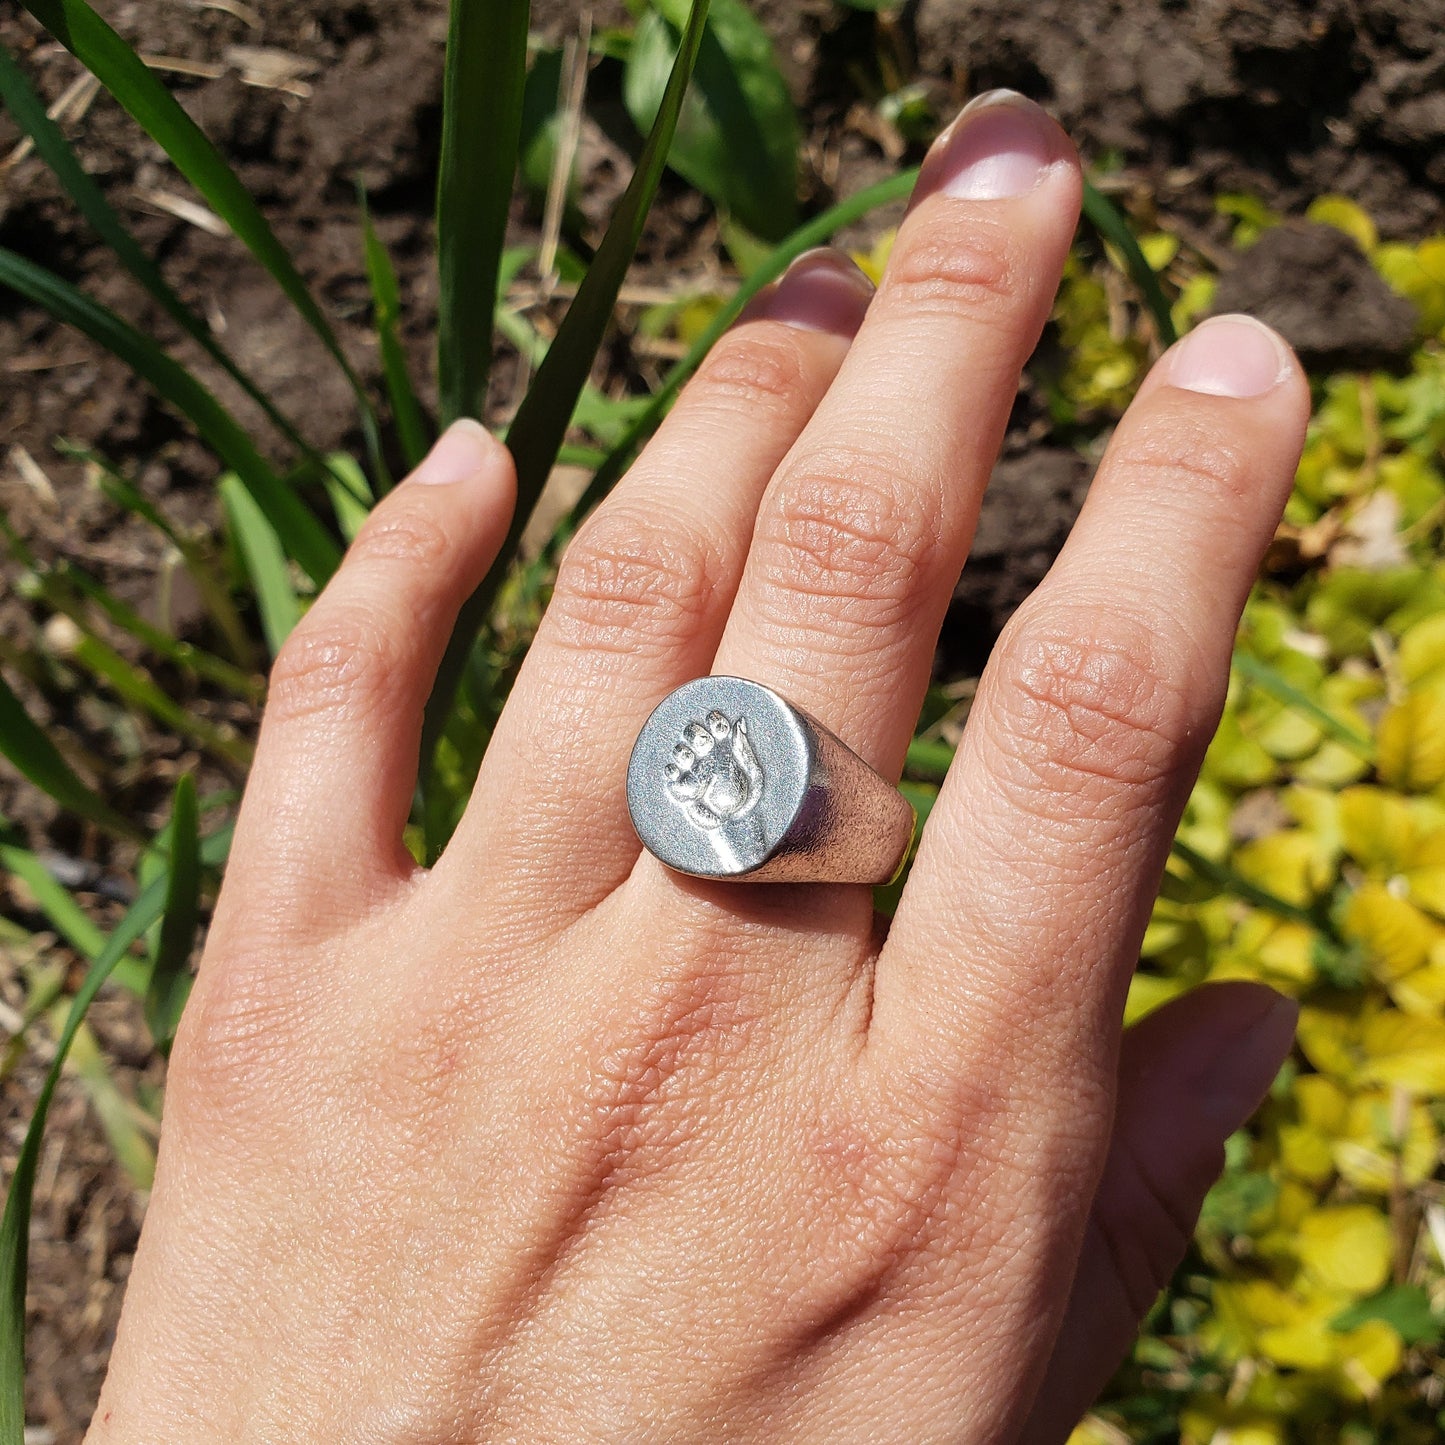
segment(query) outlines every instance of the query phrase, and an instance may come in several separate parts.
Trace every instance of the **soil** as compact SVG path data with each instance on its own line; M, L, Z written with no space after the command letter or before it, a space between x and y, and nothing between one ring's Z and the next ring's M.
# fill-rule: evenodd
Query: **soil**
M902 78L920 81L940 119L967 93L1003 84L1050 105L1131 205L1227 255L1226 230L1211 205L1218 192L1249 192L1291 216L1327 190L1357 198L1389 237L1415 237L1445 227L1445 0L917 0L888 22L827 0L757 0L805 119L804 202L813 209L886 174L917 154L865 104ZM167 79L256 195L329 314L354 365L372 383L377 371L358 233L355 182L359 177L401 277L407 346L416 377L428 375L436 290L428 261L446 20L444 0L107 0L101 10L142 53L169 58ZM40 555L76 560L137 606L186 635L199 614L171 582L153 535L118 512L52 444L58 435L103 451L184 526L215 527L214 466L204 449L115 362L13 296L0 294L0 507ZM39 1179L29 1297L33 1442L78 1441L98 1389L144 1202L120 1174L76 1082L61 1088ZM85 162L183 297L208 317L249 371L300 409L315 444L361 452L352 403L335 369L237 242L173 213L187 189L162 154L102 95L64 124ZM939 656L944 676L976 674L1003 622L1048 567L1088 485L1089 462L1051 437L1042 401L1025 387ZM1294 225L1268 237L1219 294L1284 326L1318 361L1389 362L1408 341L1408 317L1381 297L1364 262L1337 233ZM120 275L35 157L15 158L16 131L0 116L0 244L46 264L171 344L176 330ZM77 709L43 676L12 675L42 718L66 732L135 816L162 817L173 778L195 758L96 704ZM127 859L0 774L0 812L81 879L102 912L124 896ZM719 276L717 227L686 187L667 181L643 242L636 280L650 287ZM595 231L625 182L632 144L607 72L598 71L592 99L604 121L583 134L583 215ZM79 77L79 66L25 17L5 11L0 33L49 102ZM105 1001L96 1025L126 1091L159 1077L130 1004L118 996ZM42 1040L4 1082L3 1168L11 1169L45 1060ZM627 312L603 384L633 390L656 378L657 359L630 341ZM37 638L41 615L17 594L0 591L0 640L23 652ZM536 0L533 28L558 39L578 23L578 0ZM248 404L186 343L175 347L248 422ZM226 712L177 676L161 683L245 732L255 718ZM504 353L491 397L500 418L515 395L518 364ZM0 1000L20 1004L19 960L0 958ZM15 889L0 898L5 915L38 927L29 902ZM622 0L590 6L595 29L627 20ZM518 202L518 236L536 235L536 215ZM892 218L881 214L848 240L865 242Z

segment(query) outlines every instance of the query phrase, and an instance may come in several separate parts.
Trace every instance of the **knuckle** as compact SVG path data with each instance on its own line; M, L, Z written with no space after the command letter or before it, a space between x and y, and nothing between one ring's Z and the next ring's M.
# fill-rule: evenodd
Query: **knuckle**
M1232 508L1254 491L1250 484L1250 468L1244 453L1204 417L1190 413L1198 408L1173 407L1146 414L1120 438L1118 448L1107 463L1114 476L1153 494L1166 493L1214 496Z
M781 411L792 411L815 391L802 339L796 329L764 322L727 335L715 346L694 384L700 393L728 402L739 402L748 406L768 404Z
M455 545L455 531L449 531L440 518L419 507L404 508L382 508L366 523L352 543L348 563L397 563L412 571L428 574L447 561Z
M590 649L607 649L636 655L640 649L663 649L685 640L703 620L719 578L722 564L714 548L687 523L662 524L626 508L606 508L583 529L564 556L548 616L563 640Z
M381 614L354 606L329 608L323 603L299 625L281 649L273 665L267 699L267 718L285 722L335 711L365 715L390 684L403 660L397 639Z
M898 304L913 312L945 312L951 316L966 315L986 322L1003 318L1014 310L1026 273L1023 243L1003 221L979 215L962 220L951 214L946 217L920 217L919 229L892 256L880 293L890 304Z
M1134 618L1095 618L1088 633L1063 618L1016 619L1000 642L993 686L1005 749L1025 767L1031 781L1046 783L1045 795L1101 790L1105 796L1115 787L1150 788L1170 779L1192 747L1201 746L1205 732L1203 709L1177 674L1157 635Z
M814 453L803 466L782 478L760 520L754 546L757 565L770 592L787 597L790 611L799 596L812 600L829 623L842 620L888 625L905 619L918 605L942 544L939 519L896 474L893 463L852 450L845 453Z
M228 1135L242 1121L274 1113L280 1100L298 1095L297 1065L311 1051L298 1045L298 1025L304 1013L304 1003L288 988L278 986L271 963L260 953L217 960L202 976L182 1016L169 1067L167 1093L168 1123L201 1135L218 1129Z

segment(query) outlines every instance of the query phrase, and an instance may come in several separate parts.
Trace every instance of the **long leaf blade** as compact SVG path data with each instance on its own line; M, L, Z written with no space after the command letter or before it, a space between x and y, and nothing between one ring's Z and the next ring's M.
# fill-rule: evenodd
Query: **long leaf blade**
M29 715L21 701L0 676L0 752L25 778L64 808L108 829L130 835L135 833L135 828L81 781L51 740Z
M13 252L0 247L0 284L13 288L117 355L195 426L203 438L240 477L281 537L291 554L318 585L323 584L339 562L339 548L316 517L267 465L247 435L221 403L187 370L120 317L48 271Z
M767 32L743 0L713 0L709 22L699 53L693 87L682 111L667 163L761 240L777 242L794 227L797 213L797 158L800 141L799 120ZM653 0L638 24L624 76L623 97L634 120L644 131L654 119L686 16L687 0Z
M300 603L290 578L285 555L274 528L235 475L231 474L222 478L217 489L253 587L269 651L274 658L301 616Z
M463 607L446 652L427 710L422 747L423 778L425 782L432 750L443 729L461 673L566 436L567 428L604 336L661 177L705 29L709 0L694 0L663 100L634 174L581 285L508 432L507 441L517 466L518 498L511 529L490 574Z
M437 248L439 300L437 365L442 424L467 416L481 418L492 354L492 329L498 271L502 254L521 137L527 34L530 12L529 0L452 0L446 59L442 141L437 197Z
M199 829L196 789L191 774L181 777L175 792L170 829L170 852L165 901L145 1004L145 1018L156 1046L168 1055L190 987L189 962L199 925L200 878Z
M21 0L27 10L99 80L102 85L161 148L272 277L341 368L357 398L370 445L377 452L375 416L363 386L299 272L248 191L212 143L134 51L84 0Z
M193 538L180 530L101 454L93 450L76 446L61 439L55 444L62 453L80 458L92 468L96 484L116 505L149 525L170 543L185 566L206 608L225 640L232 657L248 668L255 668L256 650L231 596L227 583L204 548Z
M400 297L397 279L389 254L377 234L363 193L361 198L365 260L373 302L380 355L394 422L408 467L415 468L423 458L428 447L427 425L413 385L399 337Z
M44 106L6 46L0 43L0 98L75 204L129 272L156 299L176 323L212 357L262 409L279 431L298 448L309 450L296 429L267 393L219 346L207 324L177 295L110 205L98 185L83 168L59 126L47 114Z
M1120 212L1096 186L1086 178L1083 189L1083 215L1101 236L1116 247L1123 258L1126 271L1140 291L1142 301L1152 317L1162 345L1170 346L1178 339L1170 307L1157 274L1144 255L1132 230Z
M104 935L75 900L70 891L55 878L40 857L26 848L10 825L0 819L0 869L21 880L29 890L38 908L61 937L86 958L94 958L104 946Z
M143 934L162 915L166 896L166 880L161 877L147 888L128 911L88 971L56 1044L55 1055L43 1084L15 1166L0 1227L0 1445L25 1445L24 1381L25 1303L29 1227L38 1162L49 1110L65 1061L76 1035L101 987ZM205 840L200 849L202 862L212 865L223 862L230 843L229 829Z

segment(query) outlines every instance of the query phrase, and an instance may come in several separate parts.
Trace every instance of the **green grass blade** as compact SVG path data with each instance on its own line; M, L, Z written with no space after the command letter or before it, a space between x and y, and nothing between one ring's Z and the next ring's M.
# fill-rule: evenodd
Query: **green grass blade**
M1245 680L1313 722L1335 740L1373 766L1376 759L1376 749L1371 739L1362 735L1290 683L1268 664L1246 653L1237 652L1233 660L1234 668Z
M340 367L356 395L374 462L379 462L379 442L374 411L361 382L346 357L334 333L284 247L275 236L256 203L224 158L132 48L83 0L21 0L27 10L86 67L157 144L273 278Z
M221 478L218 489L222 503L253 586L269 651L274 658L301 616L300 602L291 578L285 554L275 531L262 511L234 473Z
M0 676L0 752L23 776L64 808L109 830L134 837L138 830L82 782L62 756L47 734L32 720L20 700Z
M57 881L38 856L23 846L18 835L7 822L0 821L0 868L22 881L33 896L37 906L60 936L86 958L95 958L104 946L104 935L75 900L70 891Z
M768 33L743 0L713 0L707 29L698 56L692 90L682 111L669 157L669 165L761 241L778 242L796 225L800 122ZM638 22L624 75L623 94L628 111L643 132L651 125L687 15L687 0L654 0Z
M1171 854L1202 879L1213 884L1225 893L1284 920L1303 924L1322 933L1338 942L1338 932L1322 910L1314 911L1297 906L1243 877L1228 865L1209 858L1176 837L1171 846Z
M149 1129L141 1123L145 1116L119 1089L94 1034L87 1025L81 1024L72 1040L68 1066L84 1087L114 1156L135 1189L146 1193L153 1185L155 1165L154 1120L147 1120ZM59 1001L49 1010L50 1022L57 1035L63 1028L67 1014L65 1003Z
M635 172L580 287L509 430L507 440L517 467L518 499L511 530L487 579L462 608L428 705L421 753L424 781L433 747L441 734L465 663L515 554L521 535L552 469L610 320L660 179L705 28L709 0L694 1L663 101Z
M189 711L142 670L93 634L83 634L73 645L69 657L115 693L129 708L149 715L171 732L194 742L207 751L243 770L250 764L253 749L246 740L223 730Z
M328 457L329 472L325 479L326 488L342 535L349 545L370 515L375 499L363 471L351 457L337 453Z
M133 905L90 968L57 1041L56 1056L46 1076L12 1176L4 1214L0 1221L0 1445L24 1445L24 1355L26 1278L28 1259L28 1233L36 1174L46 1118L69 1049L89 1007L113 968L163 910L165 885L159 880Z
M191 976L188 966L199 926L200 870L198 809L194 779L188 774L183 776L176 787L170 829L170 852L165 903L153 958L150 984L145 1001L145 1021L160 1052L169 1054L180 1016L190 992Z
M1083 214L1103 239L1115 246L1124 259L1126 271L1140 292L1141 297L1153 320L1161 342L1165 346L1172 345L1177 338L1170 305L1164 293L1157 274L1144 255L1129 225L1117 208L1086 178L1083 189Z
M103 984L149 927L162 916L167 892L165 879L157 879L133 904L89 969L58 1038L55 1054L39 1095L11 1179L0 1230L0 1445L25 1445L24 1376L25 1303L29 1229L35 1181L48 1113L65 1061L84 1018ZM202 862L211 866L223 862L231 840L229 830L206 839L200 849Z
M71 619L86 637L106 646L85 603L90 601L116 625L165 660L227 689L237 696L259 702L265 691L260 679L153 626L98 581L66 560L52 566L37 557L0 511L0 534L25 572L19 580L18 589L28 596L32 590L58 613Z
M149 623L102 584L72 564L66 563L57 569L55 579L61 586L71 588L93 603L118 627L166 661L245 700L258 703L264 695L264 685L257 675L245 671L201 648L179 639ZM79 609L61 605L57 599L56 606L89 632L90 628L77 613Z
M254 667L257 660L256 649L223 577L204 548L182 532L103 456L92 450L74 446L61 440L56 446L62 453L82 459L93 468L97 485L115 504L149 524L171 543L187 569L209 614L223 636L233 658L246 668Z
M205 322L180 299L110 205L97 183L86 173L58 125L48 117L44 106L6 46L0 43L0 98L73 202L136 280L156 299L176 323L210 355L258 405L277 429L297 448L309 452L309 447L290 421L262 388L258 386L218 344Z
M13 252L0 248L0 285L8 286L45 308L58 319L78 329L119 357L196 427L201 436L240 477L283 540L290 553L319 586L325 582L339 561L339 546L301 499L273 473L244 431L219 401L187 370L119 316L49 272Z
M37 963L26 968L26 997L20 1020L20 1027L11 1036L0 1053L0 1083L12 1077L27 1049L29 1030L38 1019L42 1018L63 992L66 970L59 964L42 965ZM13 930L7 919L4 923L4 941L22 948L34 945L34 938L23 930Z
M437 195L438 329L438 385L443 426L464 415L481 419L492 355L492 329L498 276L520 146L530 5L527 0L452 0L446 58L441 153Z
M429 446L428 426L414 388L398 332L401 308L398 282L389 254L377 235L366 202L365 192L361 191L364 249L367 273L372 296L379 351L393 418L408 468L416 468Z

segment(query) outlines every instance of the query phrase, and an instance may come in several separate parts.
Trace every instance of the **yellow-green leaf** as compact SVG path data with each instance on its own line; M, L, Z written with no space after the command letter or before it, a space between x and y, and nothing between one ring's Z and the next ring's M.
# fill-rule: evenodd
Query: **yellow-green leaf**
M1300 1222L1296 1236L1296 1252L1302 1268L1319 1287L1358 1297L1376 1292L1388 1279L1393 1252L1393 1239L1388 1221L1379 1210L1363 1204L1317 1208Z
M1345 937L1362 944L1373 973L1384 983L1401 977L1423 966L1439 936L1439 928L1409 902L1380 882L1366 882L1350 898L1343 912L1342 927Z
M1408 1016L1392 1009L1372 1016L1363 1026L1360 1042L1364 1058L1357 1072L1363 1082L1402 1086L1420 1095L1432 1097L1445 1094L1445 1021Z
M1373 220L1357 203L1342 195L1327 194L1316 198L1307 209L1306 215L1309 220L1334 227L1351 236L1365 253L1370 254L1379 243L1378 230Z
M1377 735L1378 751L1377 767L1382 781L1409 792L1427 792L1445 781L1445 696L1427 690L1412 693L1385 713L1380 722Z

